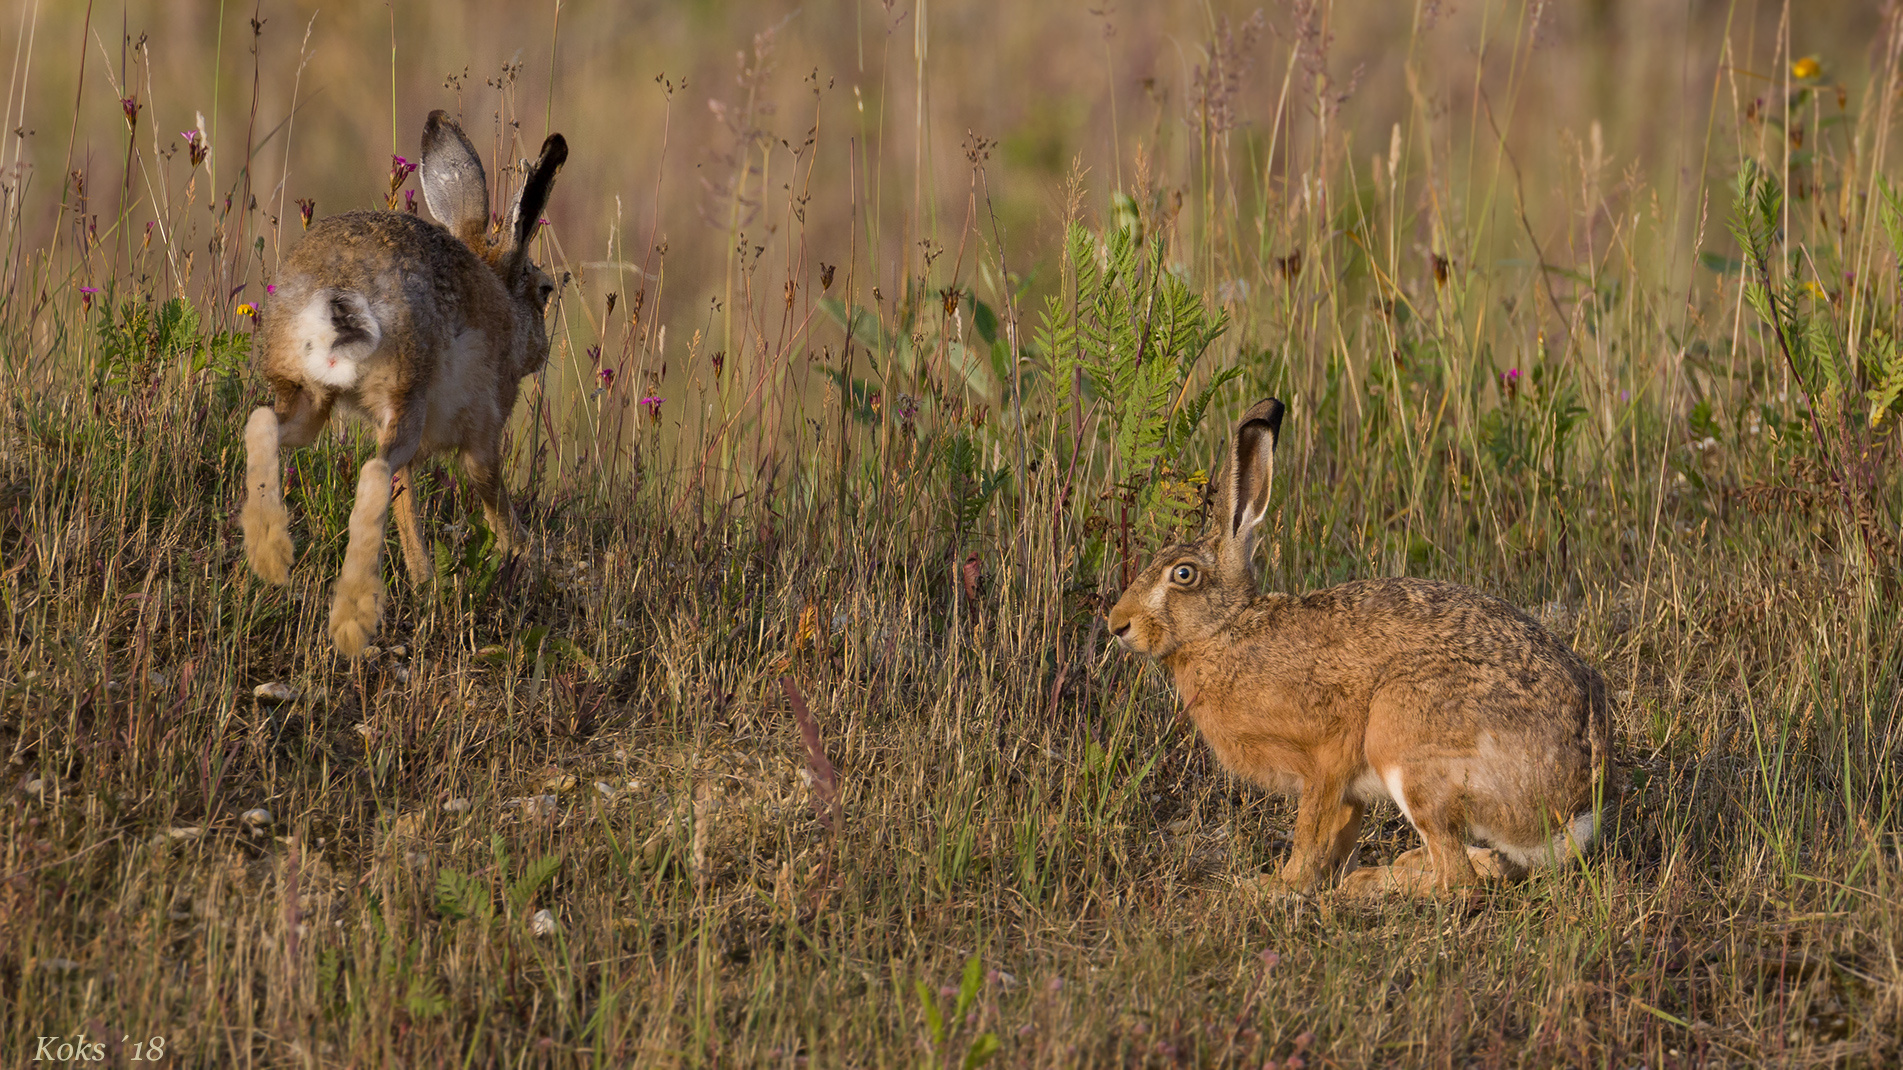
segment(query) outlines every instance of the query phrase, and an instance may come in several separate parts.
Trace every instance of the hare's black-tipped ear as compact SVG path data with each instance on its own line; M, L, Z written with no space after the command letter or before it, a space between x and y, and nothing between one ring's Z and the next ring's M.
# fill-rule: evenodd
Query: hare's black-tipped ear
M511 226L515 253L518 260L525 255L529 244L533 238L549 199L556 174L568 157L566 141L560 133L548 135L544 141L539 158L527 177L512 211Z
M1268 398L1251 407L1238 422L1221 503L1222 554L1227 564L1239 574L1253 575L1254 554L1269 502L1274 470L1274 455L1285 407L1280 400Z
M484 240L489 222L489 205L486 175L475 149L458 124L444 110L434 110L428 117L422 138L420 168L423 193L431 213L451 231L473 246Z

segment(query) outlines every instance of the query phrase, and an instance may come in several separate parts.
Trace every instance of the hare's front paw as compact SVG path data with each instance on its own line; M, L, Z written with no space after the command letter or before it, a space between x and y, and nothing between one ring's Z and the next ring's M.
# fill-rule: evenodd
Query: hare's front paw
M378 577L353 577L346 575L337 582L330 617L329 632L334 645L340 653L349 658L358 656L376 631L384 599L383 585Z

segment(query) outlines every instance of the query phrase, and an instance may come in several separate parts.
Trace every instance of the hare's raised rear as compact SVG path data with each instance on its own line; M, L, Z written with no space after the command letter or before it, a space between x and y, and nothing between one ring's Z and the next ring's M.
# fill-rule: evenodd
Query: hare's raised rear
M1353 582L1303 596L1257 593L1253 557L1268 503L1283 404L1267 398L1242 416L1210 531L1194 542L1164 549L1122 595L1110 614L1110 626L1125 648L1155 656L1171 671L1188 714L1225 767L1271 790L1299 795L1293 850L1280 878L1291 890L1308 891L1340 880L1345 890L1441 891L1568 860L1596 836L1610 778L1610 720L1605 680L1562 642L1514 606L1464 586L1401 578ZM1425 842L1385 867L1354 870L1355 846L1365 807L1382 797L1394 800Z
M499 471L501 438L523 377L543 367L550 349L542 317L553 281L529 260L529 247L568 147L559 133L546 139L502 232L491 239L487 179L476 152L457 124L439 109L427 117L419 167L425 200L442 227L401 211L354 212L318 223L282 265L264 317L258 360L277 397L275 407L258 407L247 423L247 498L240 522L251 569L268 582L286 584L293 553L279 478L278 447L308 445L337 406L367 418L376 429L378 453L361 467L343 569L335 589L328 629L339 652L355 657L375 632L383 603L380 554L395 472L398 529L409 572L420 583L432 574L409 491L411 462L437 452L456 451L474 482L500 549L507 553L515 537L515 521Z

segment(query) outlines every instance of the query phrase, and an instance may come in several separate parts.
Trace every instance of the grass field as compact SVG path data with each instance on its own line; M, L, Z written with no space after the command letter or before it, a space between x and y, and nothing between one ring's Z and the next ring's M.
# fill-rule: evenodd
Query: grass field
M1484 2L1387 18L1324 2L1265 12L1182 3L1122 11L966 4L687 7L419 5L336 13L206 4L0 12L0 57L15 55L0 168L0 554L0 1064L63 1058L210 1066L1886 1066L1903 1058L1903 613L1898 614L1903 196L1894 187L1903 51L1898 15L1610 1L1579 6ZM1628 788L1587 864L1493 890L1481 904L1270 897L1256 883L1286 855L1293 806L1227 776L1186 724L1164 674L1109 642L1101 616L1153 548L1195 527L1231 421L1266 394L1289 402L1263 567L1276 591L1397 573L1467 582L1528 608L1607 674ZM344 662L324 625L365 436L356 430L285 458L298 561L287 589L251 577L237 542L253 312L310 199L316 214L402 202L415 180L388 172L434 106L462 110L488 160L524 157L554 128L574 145L537 255L564 283L549 315L555 353L517 406L510 480L533 547L501 561L453 466L429 467L420 494L438 577L418 590L385 557L392 594L375 655ZM1372 811L1363 857L1389 859L1416 839L1393 806Z

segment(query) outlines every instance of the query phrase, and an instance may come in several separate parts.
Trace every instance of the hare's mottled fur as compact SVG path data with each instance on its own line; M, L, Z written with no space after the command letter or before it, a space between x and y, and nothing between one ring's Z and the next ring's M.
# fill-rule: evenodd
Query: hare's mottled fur
M286 584L293 553L279 478L279 448L311 443L336 406L367 418L377 431L378 454L361 468L343 570L334 592L330 621L331 640L346 657L358 655L377 629L383 602L380 556L386 519L393 506L408 570L419 584L432 575L410 491L410 464L437 452L457 451L483 502L485 516L505 553L518 535L500 472L502 435L523 377L542 368L550 349L543 318L553 282L527 256L556 173L568 154L560 134L548 137L502 232L491 238L487 180L473 145L445 112L435 111L424 126L420 170L425 199L441 227L404 212L357 212L321 220L283 264L263 319L258 359L277 403L252 412L246 430L248 496L240 519L247 559L261 579Z
M1267 398L1241 419L1210 532L1194 542L1166 548L1130 585L1110 613L1110 626L1125 647L1156 657L1171 671L1187 713L1225 767L1271 790L1299 796L1293 850L1280 878L1288 889L1307 892L1339 881L1345 891L1437 892L1568 860L1594 840L1611 775L1608 693L1602 676L1533 619L1505 602L1459 585L1402 578L1353 582L1302 596L1257 593L1253 557L1268 501L1283 405ZM1355 845L1366 805L1391 798L1425 841L1386 867L1355 870Z

